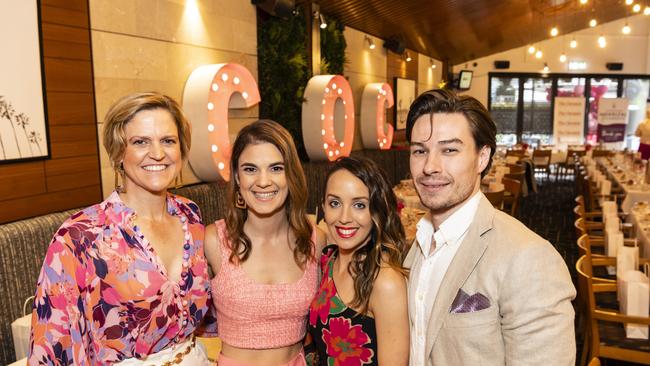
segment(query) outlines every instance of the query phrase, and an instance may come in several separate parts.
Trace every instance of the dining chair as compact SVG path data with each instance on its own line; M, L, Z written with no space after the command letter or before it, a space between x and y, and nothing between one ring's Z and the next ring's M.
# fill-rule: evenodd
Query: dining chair
M484 192L485 195L487 199L491 202L494 207L500 210L501 210L503 206L504 190L499 190L501 191L489 192Z
M502 183L504 186L503 211L508 213L515 218L518 210L520 197L522 188L522 183L518 180L514 179L504 176L502 179Z
M535 172L546 173L546 177L549 178L551 173L551 162L552 150L546 149L535 149L533 152L532 159L534 167Z
M589 252L579 258L576 264L576 271L578 275L578 290L586 301L587 325L585 335L585 341L590 341L585 345L584 352L588 349L589 357L607 358L622 361L633 362L650 366L650 343L646 340L630 339L626 337L624 325L628 323L650 325L650 317L629 316L621 313L617 310L612 308L603 308L597 305L597 294L600 298L604 295L616 296L616 285L615 281L605 282L596 279L592 274L594 265L615 265L615 257L613 262L602 259L595 263L596 259L591 258Z
M592 358L588 365L589 366L601 366L600 360L598 358L594 357L595 358Z

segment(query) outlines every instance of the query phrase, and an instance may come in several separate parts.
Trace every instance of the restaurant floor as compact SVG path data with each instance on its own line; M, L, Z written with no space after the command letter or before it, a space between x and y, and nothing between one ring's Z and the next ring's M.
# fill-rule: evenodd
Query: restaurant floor
M576 190L573 175L556 180L553 174L549 180L545 175L537 175L537 193L532 193L522 199L517 218L529 228L552 243L565 260L575 285L577 281L575 265L578 258L578 253L574 228L574 218L573 209L575 205ZM576 344L578 349L577 356L579 362L583 340L583 331L576 328ZM602 364L607 366L620 365L636 365L635 363L619 362L611 360L601 360Z

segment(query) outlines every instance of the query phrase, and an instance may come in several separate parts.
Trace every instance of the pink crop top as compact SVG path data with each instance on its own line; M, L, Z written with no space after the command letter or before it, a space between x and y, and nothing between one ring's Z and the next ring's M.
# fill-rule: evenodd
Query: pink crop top
M301 279L297 282L285 284L262 284L254 282L241 267L230 262L229 258L231 251L227 244L227 229L224 221L220 220L215 223L220 242L222 262L220 270L211 281L213 301L216 307L218 335L224 343L235 347L251 349L265 349L285 347L301 341L306 334L306 320L310 305L317 291L318 279L318 270L316 261L309 261ZM316 240L314 231L312 235L312 242Z

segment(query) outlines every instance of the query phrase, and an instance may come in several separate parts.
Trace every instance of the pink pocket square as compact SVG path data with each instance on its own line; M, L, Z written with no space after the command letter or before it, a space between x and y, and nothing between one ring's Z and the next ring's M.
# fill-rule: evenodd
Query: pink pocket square
M452 304L450 309L450 313L465 313L476 312L490 307L490 302L488 298L482 294L478 292L472 295L468 295L466 292L461 289L460 288Z

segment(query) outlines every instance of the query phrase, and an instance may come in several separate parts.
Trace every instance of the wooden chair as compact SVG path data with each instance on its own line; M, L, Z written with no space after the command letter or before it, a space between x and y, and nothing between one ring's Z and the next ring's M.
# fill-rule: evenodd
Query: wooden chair
M614 152L610 150L600 149L594 149L592 152L592 156L593 158L604 157L608 157L612 156Z
M589 366L601 366L600 360L597 358L592 358L588 365Z
M546 150L540 149L535 149L533 152L532 159L534 166L535 172L541 172L546 173L546 178L550 177L551 172L550 168L551 164L551 159L552 151L547 149Z
M594 278L592 265L615 265L615 261L600 260L596 264L596 259L592 259L589 253L579 258L576 264L576 269L578 276L578 291L582 292L586 303L589 333L587 332L590 343L588 347L590 357L606 358L642 364L650 366L650 347L646 351L641 347L649 341L629 339L625 337L624 324L629 323L650 325L650 317L642 317L625 315L613 309L604 309L596 306L596 295L616 293L616 282L603 282Z
M502 191L490 192L484 192L485 195L495 208L501 210L503 206L504 190L500 190Z
M508 213L515 218L518 208L522 186L521 182L515 179L512 179L504 176L502 179L502 183L504 187L503 210Z

